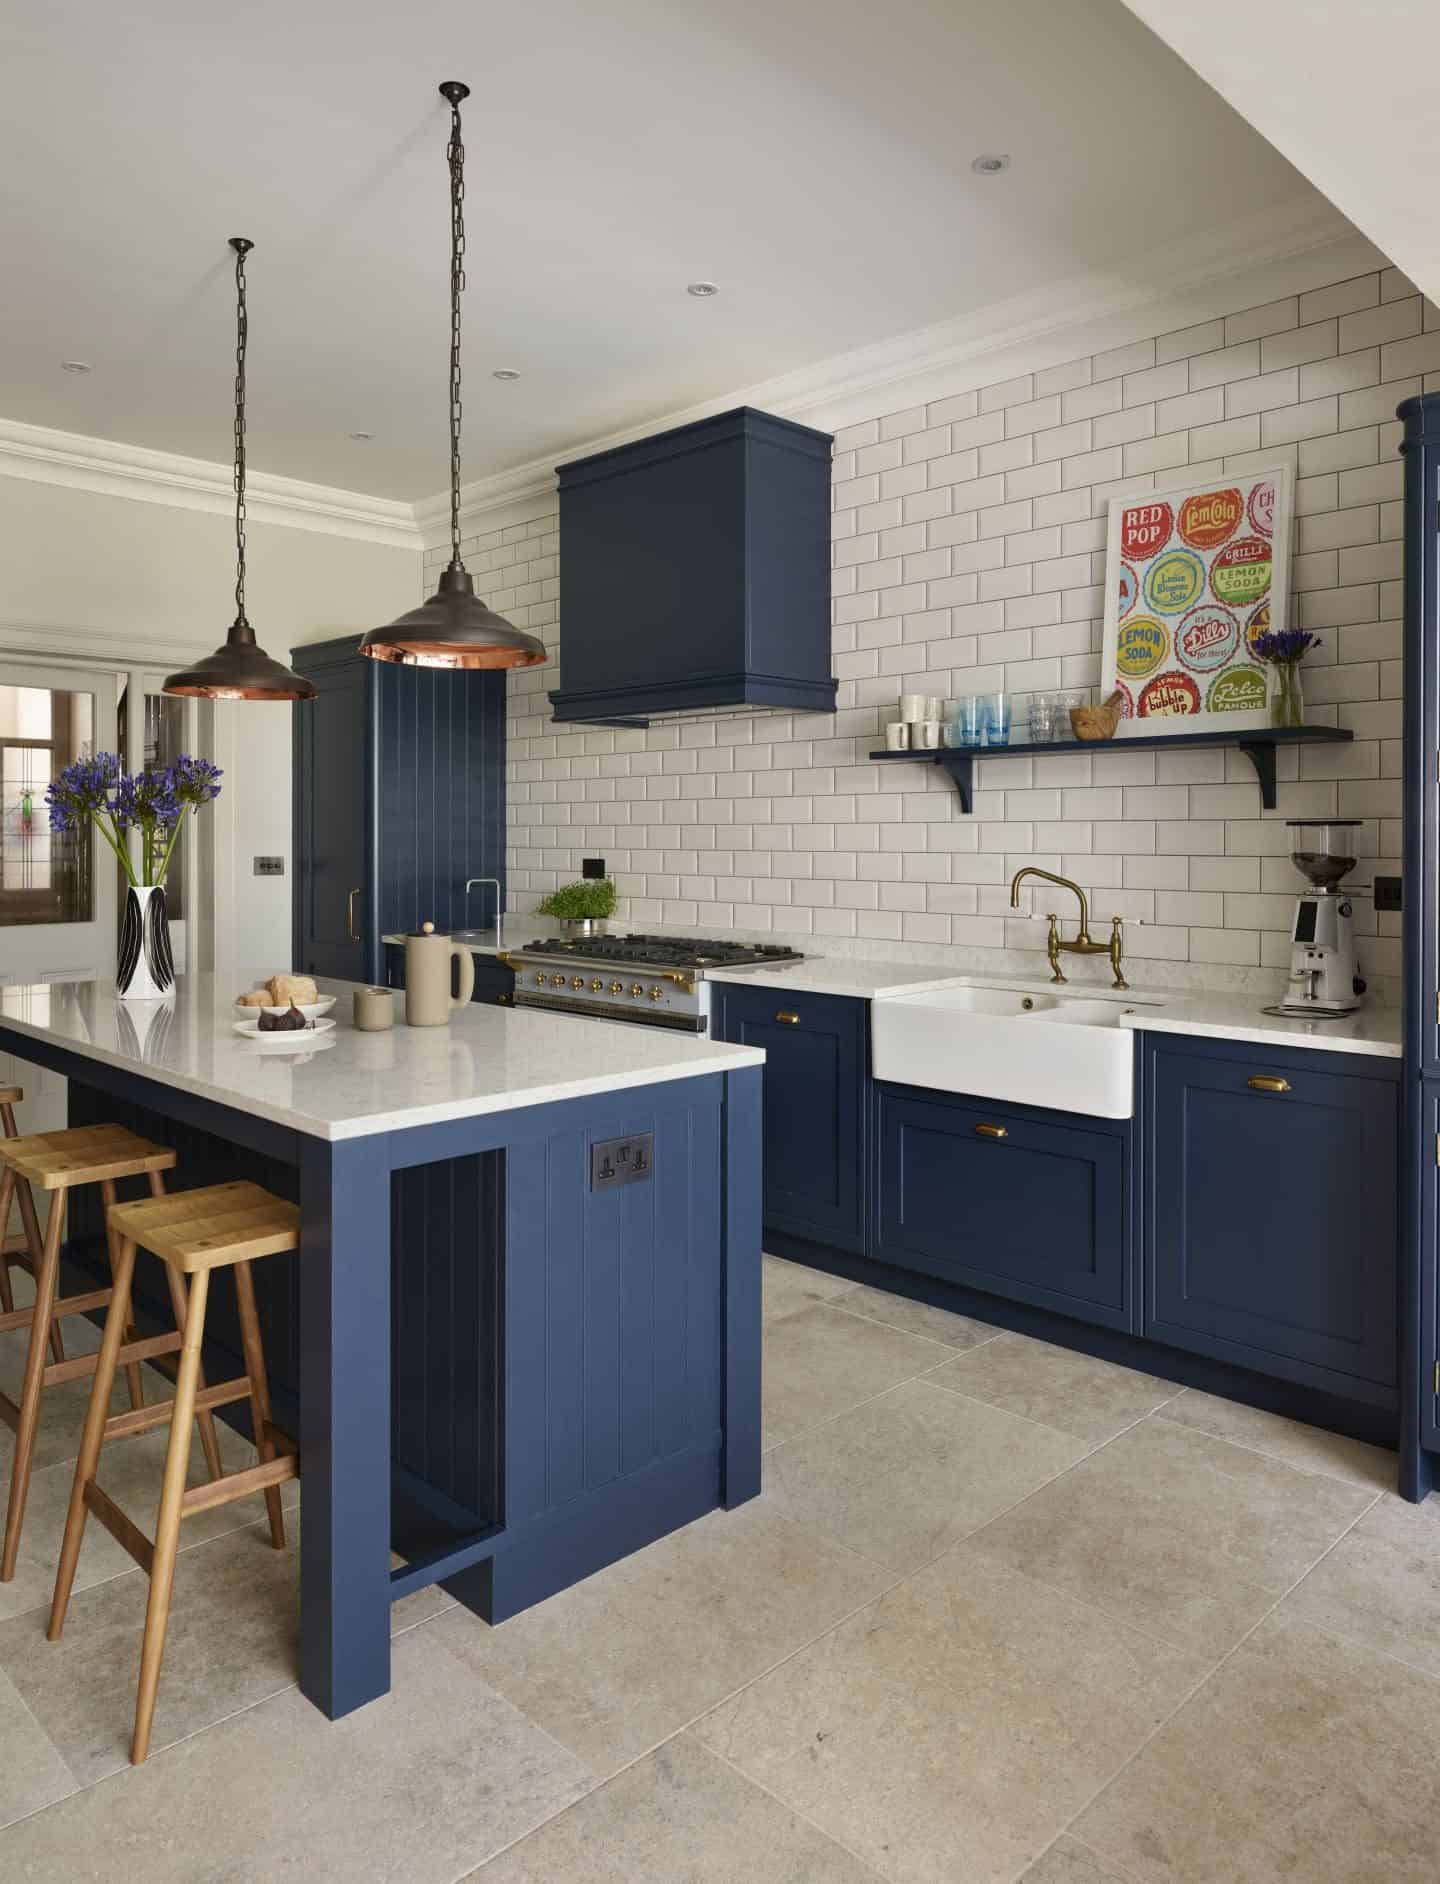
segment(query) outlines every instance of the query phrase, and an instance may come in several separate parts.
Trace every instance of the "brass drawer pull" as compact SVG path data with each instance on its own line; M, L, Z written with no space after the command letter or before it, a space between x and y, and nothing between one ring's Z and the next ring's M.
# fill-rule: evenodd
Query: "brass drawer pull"
M798 1025L800 1017L794 1011L782 1010L777 1012L775 1018L778 1023L790 1025Z
M979 1123L974 1128L974 1134L996 1140L1004 1140L1008 1135L1008 1127L991 1123Z
M1256 1074L1249 1077L1246 1082L1249 1088L1256 1091L1277 1094L1287 1093L1291 1090L1289 1081L1282 1077Z

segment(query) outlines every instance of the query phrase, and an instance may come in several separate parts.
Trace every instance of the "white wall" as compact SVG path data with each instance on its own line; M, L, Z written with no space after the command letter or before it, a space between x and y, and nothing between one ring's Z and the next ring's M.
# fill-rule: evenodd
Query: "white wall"
M88 641L126 661L169 647L176 662L219 645L233 617L233 522L226 516L0 475L0 626L9 644L42 654ZM232 975L279 967L290 962L291 839L289 706L220 702L215 704L212 755L226 769L225 793L217 803L216 967ZM293 646L364 630L414 604L420 580L420 552L306 529L252 521L248 533L247 611L261 643L282 659ZM251 859L266 852L287 858L284 879L254 878Z
M592 854L608 858L634 924L714 926L936 949L1031 950L1043 945L1044 925L1009 918L1007 884L1020 865L1035 862L1081 881L1099 917L1126 916L1128 953L1167 977L1210 980L1286 964L1293 891L1283 820L1322 813L1363 818L1361 878L1400 866L1401 482L1395 404L1440 380L1440 316L1395 269L1375 269L1252 307L1236 299L1210 319L993 384L952 393L862 419L837 434L834 474L834 665L841 683L837 715L741 717L633 732L556 728L545 697L563 667L556 506L466 544L471 569L490 604L546 639L557 664L510 677L510 908L524 911ZM1296 472L1295 618L1324 636L1306 671L1310 718L1351 728L1354 745L1283 755L1278 807L1262 814L1253 772L1239 753L1106 753L985 761L971 818L935 767L875 766L866 757L902 689L952 696L1002 687L1017 694L1098 679L1105 514L1110 490L1280 461ZM1363 967L1373 976L1399 974L1398 918L1361 917Z

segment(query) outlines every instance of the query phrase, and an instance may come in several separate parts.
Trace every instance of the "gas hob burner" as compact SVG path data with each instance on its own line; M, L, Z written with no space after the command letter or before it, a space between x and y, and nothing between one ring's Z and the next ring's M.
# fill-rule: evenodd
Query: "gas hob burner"
M615 965L702 970L712 968L752 965L781 961L794 962L805 959L800 952L785 946L645 935L596 936L580 940L544 940L525 943L523 952L552 958L561 957Z

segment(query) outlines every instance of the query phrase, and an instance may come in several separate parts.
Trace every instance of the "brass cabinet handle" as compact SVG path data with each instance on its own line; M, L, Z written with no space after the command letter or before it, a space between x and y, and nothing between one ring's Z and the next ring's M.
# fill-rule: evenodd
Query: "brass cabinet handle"
M799 1015L792 1011L782 1010L777 1012L775 1018L778 1023L790 1025L799 1025Z
M1256 1091L1277 1094L1289 1092L1291 1088L1288 1080L1282 1077L1258 1074L1250 1076L1247 1080L1248 1087Z
M974 1134L996 1140L1004 1140L1008 1135L1008 1127L991 1123L981 1123L974 1126Z
M357 941L361 939L356 933L354 926L354 905L355 899L362 891L357 887L350 891L347 901L347 935L350 940Z

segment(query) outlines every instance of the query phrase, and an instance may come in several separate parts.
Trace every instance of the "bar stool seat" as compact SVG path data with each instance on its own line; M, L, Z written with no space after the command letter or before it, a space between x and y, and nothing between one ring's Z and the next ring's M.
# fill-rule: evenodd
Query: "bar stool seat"
M119 1125L101 1124L28 1135L0 1136L0 1226L7 1224L12 1198L18 1198L29 1246L27 1263L35 1278L34 1304L16 1309L7 1284L0 1331L30 1330L25 1374L19 1404L0 1393L0 1416L16 1430L0 1581L11 1581L16 1570L44 1389L95 1374L98 1355L86 1353L67 1358L55 1338L62 1318L111 1306L114 1286L58 1297L60 1254L70 1192L85 1184L97 1184L106 1210L117 1202L116 1181L145 1177L153 1199L164 1196L163 1173L176 1165L176 1153ZM167 1269L176 1332L137 1340L128 1325L117 1358L125 1368L132 1410L144 1407L141 1362L177 1353L181 1347L187 1307L184 1279ZM222 1471L212 1415L207 1408L200 1413L201 1439L213 1477ZM52 1194L43 1242L37 1224L33 1192L38 1189ZM116 1240L106 1225L113 1278L117 1254ZM47 1345L55 1358L46 1364Z
M264 1491L274 1547L284 1549L285 1533L279 1486L300 1474L296 1446L273 1423L250 1264L265 1256L299 1248L299 1208L249 1182L239 1181L112 1206L106 1216L118 1245L115 1280L76 1469L48 1630L51 1641L61 1636L88 1513L93 1513L151 1577L130 1758L138 1765L147 1757L167 1628L180 1526L184 1517ZM190 1277L188 1311L173 1400L107 1417L111 1390L121 1357L137 1244L162 1257L172 1273ZM170 1430L154 1539L146 1537L95 1481L103 1444L168 1422ZM197 1411L249 1399L259 1464L186 1489L190 1423ZM211 1272L223 1266L234 1270L245 1376L204 1387L200 1367Z

